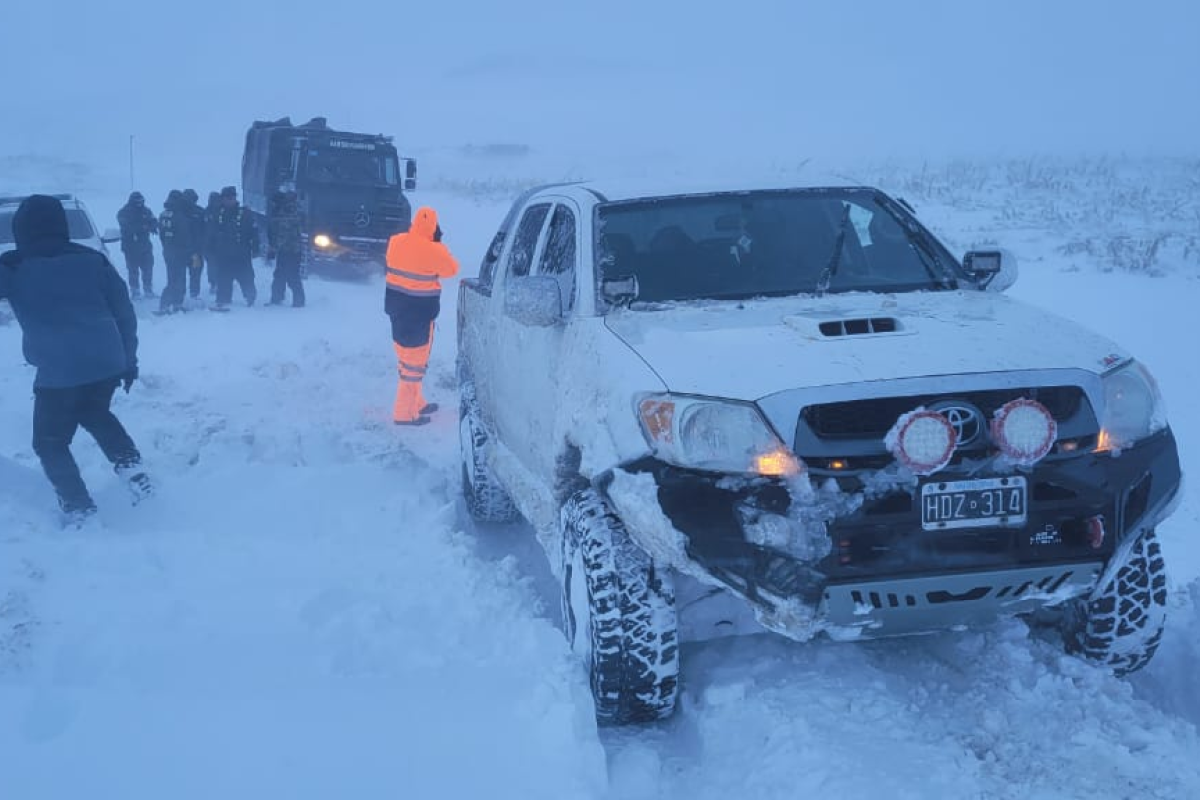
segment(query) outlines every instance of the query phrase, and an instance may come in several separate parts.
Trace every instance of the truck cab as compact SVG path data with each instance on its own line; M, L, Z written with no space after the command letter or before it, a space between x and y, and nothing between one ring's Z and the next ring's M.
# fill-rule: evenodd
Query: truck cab
M242 168L243 197L246 207L256 215L262 231L268 230L277 192L295 192L302 218L302 268L336 277L354 277L379 271L383 267L389 237L407 230L411 221L411 206L405 193L416 188L416 161L400 157L390 136L332 130L324 118L316 118L302 125L293 125L288 117L274 122L255 122L247 133Z

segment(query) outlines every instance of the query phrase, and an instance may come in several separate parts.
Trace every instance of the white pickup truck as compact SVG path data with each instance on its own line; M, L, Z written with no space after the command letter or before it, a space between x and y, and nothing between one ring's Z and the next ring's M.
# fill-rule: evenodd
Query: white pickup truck
M517 198L474 279L462 281L458 310L463 488L467 507L477 520L499 522L523 516L534 526L562 588L566 634L589 670L598 721L621 725L670 715L679 689L679 640L763 627L797 640L870 638L980 625L1007 614L1058 627L1067 649L1119 674L1143 667L1156 650L1165 621L1165 571L1154 528L1174 509L1182 475L1156 383L1143 367L1110 341L1002 294L1016 277L1015 262L1004 250L954 255L915 218L912 208L871 187L725 190L691 194L617 193L589 183L540 187Z

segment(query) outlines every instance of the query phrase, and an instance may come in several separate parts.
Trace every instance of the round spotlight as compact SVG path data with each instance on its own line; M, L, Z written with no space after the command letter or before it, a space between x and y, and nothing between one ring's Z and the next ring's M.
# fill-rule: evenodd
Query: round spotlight
M1052 448L1057 436L1057 426L1053 416L1046 407L1034 400L1023 398L1007 403L996 412L991 424L992 438L1005 457L1019 466L1030 466L1045 457Z
M939 471L949 464L957 444L957 434L950 422L941 414L935 411L919 410L908 414L901 418L888 438L889 448L899 461L917 475L928 475Z

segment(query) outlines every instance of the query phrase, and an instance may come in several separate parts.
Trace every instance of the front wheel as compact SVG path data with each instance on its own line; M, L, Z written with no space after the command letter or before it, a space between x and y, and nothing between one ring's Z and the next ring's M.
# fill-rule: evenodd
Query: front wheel
M1075 603L1067 617L1069 621L1066 636L1068 650L1092 662L1110 669L1118 676L1135 672L1148 664L1159 646L1165 626L1167 596L1165 564L1154 529L1148 529L1119 547L1090 596Z
M601 725L620 725L653 721L671 716L676 702L679 668L674 587L669 573L657 568L650 557L631 540L624 526L597 492L589 488L572 495L561 508L563 606L566 635L574 651L581 656L588 670L597 719Z

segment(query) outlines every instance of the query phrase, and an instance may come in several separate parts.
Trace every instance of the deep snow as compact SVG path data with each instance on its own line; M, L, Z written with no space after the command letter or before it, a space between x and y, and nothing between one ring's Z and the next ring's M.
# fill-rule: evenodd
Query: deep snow
M444 405L433 426L401 431L388 424L395 374L379 282L361 285L311 281L309 309L244 309L163 319L142 313L143 380L116 405L152 465L162 493L148 505L132 510L90 441L81 435L74 448L102 507L102 528L72 535L55 530L51 498L28 445L31 370L21 365L17 329L0 329L0 798L117 797L543 797L632 798L803 797L1021 798L1200 797L1200 618L1200 547L1194 541L1200 508L1193 490L1161 533L1171 575L1172 605L1165 642L1151 667L1125 681L1105 677L1009 621L987 630L862 644L793 643L768 635L685 647L681 708L674 720L647 729L597 732L584 678L558 629L557 594L531 530L471 527L458 501L453 282L447 288L427 394ZM1200 429L1189 403L1200 382L1188 342L1200 282L1183 274L1153 278L1056 263L1062 238L1012 227L1005 243L1022 257L1023 273L1011 295L1046 306L1112 337L1143 359L1160 379L1188 471L1200 465ZM447 240L471 275L505 207L458 194L425 194L446 220ZM978 212L931 204L923 217L959 246L978 235Z

